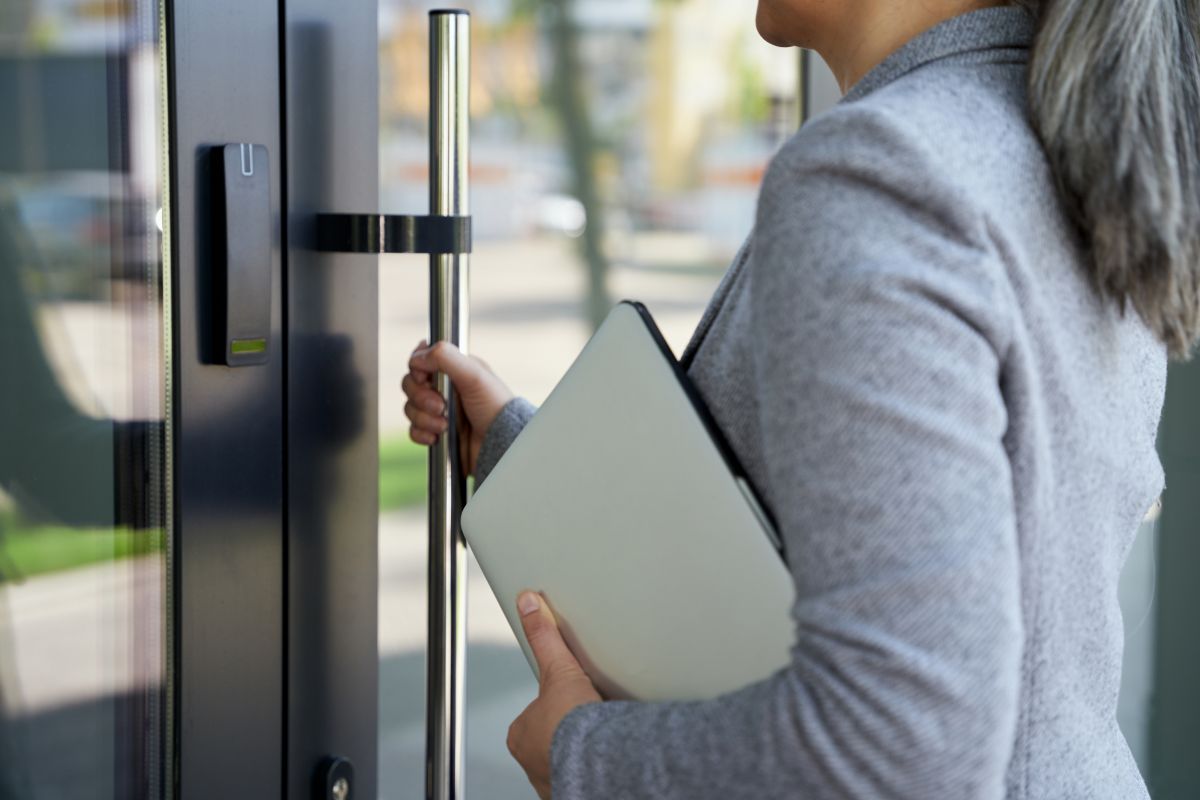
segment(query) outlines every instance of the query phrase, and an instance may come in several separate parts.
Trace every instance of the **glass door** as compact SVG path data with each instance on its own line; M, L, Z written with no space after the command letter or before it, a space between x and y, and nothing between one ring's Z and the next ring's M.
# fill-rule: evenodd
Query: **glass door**
M164 321L164 116L159 7L154 0L109 4L16 0L0 16L0 261L0 798L160 798L167 790L172 745L168 658L172 630L166 508L172 482L167 453L166 355L171 343Z

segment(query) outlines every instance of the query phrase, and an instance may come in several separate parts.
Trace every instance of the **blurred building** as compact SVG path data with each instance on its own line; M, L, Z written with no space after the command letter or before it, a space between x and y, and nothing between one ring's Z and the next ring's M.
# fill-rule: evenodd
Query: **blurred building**
M759 40L746 9L720 0L576 0L573 7L583 79L597 149L594 159L602 191L618 228L663 227L706 232L720 242L718 250L723 257L735 249L748 228L762 170L777 146L798 124L798 70L796 52L775 49ZM550 82L555 70L545 4L497 1L466 3L476 16L472 110L476 125L475 187L484 208L494 209L492 217L479 212L480 235L489 237L538 228L538 207L563 207L556 198L567 193L570 180L563 160ZM425 3L385 3L380 25L382 69L381 110L385 128L384 171L391 189L385 201L394 205L420 203L425 173Z

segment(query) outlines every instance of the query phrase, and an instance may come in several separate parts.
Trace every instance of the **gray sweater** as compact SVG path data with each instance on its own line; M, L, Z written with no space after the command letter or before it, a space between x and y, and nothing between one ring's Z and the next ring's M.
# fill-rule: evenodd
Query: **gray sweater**
M973 11L926 32L877 67L835 109L811 121L774 159L764 180L754 234L714 297L684 357L688 372L779 522L796 582L796 642L790 667L764 682L710 702L659 704L615 702L578 707L555 732L552 756L555 800L839 798L1113 798L1145 798L1146 789L1115 719L1124 633L1117 597L1118 575L1141 522L1164 487L1155 441L1165 387L1167 353L1132 312L1124 315L1088 287L1084 252L1056 197L1046 159L1027 120L1024 84L1032 23L1021 9ZM534 411L526 401L513 401L487 435L479 474L486 474Z

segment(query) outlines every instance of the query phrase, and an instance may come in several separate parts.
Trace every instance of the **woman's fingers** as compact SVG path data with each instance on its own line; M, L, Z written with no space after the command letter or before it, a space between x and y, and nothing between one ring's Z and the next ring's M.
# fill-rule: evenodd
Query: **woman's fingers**
M415 365L414 361L410 358L409 367L409 375L417 382L426 385L432 385L433 381L434 373L428 370L422 369Z
M527 589L519 595L517 604L526 638L538 664L540 680L542 687L564 675L574 676L582 673L581 667L563 639L554 615L540 595Z
M441 433L448 429L448 419L438 414L432 414L417 407L413 402L409 401L404 408L405 415L416 428L437 434Z
M404 413L411 423L410 432L410 437L415 443L427 446L436 444L441 435L448 429L448 421L444 416L421 410L411 400L404 406Z
M417 407L429 413L440 415L445 412L445 402L441 394L429 385L421 383L417 377L410 373L403 378L401 384L402 391Z
M428 348L428 344L426 340L421 340L417 346L410 355L408 366L411 374L421 383L432 383L433 375L433 370L418 367L418 363L424 363L423 361L419 362L415 360L418 355L424 353Z
M438 440L438 436L430 432L415 428L410 428L410 439L415 443L426 446L433 446Z
M461 389L465 389L469 384L477 382L483 369L478 362L466 356L455 346L446 342L439 342L431 347L414 352L409 363L410 370L427 374L440 373L446 374Z

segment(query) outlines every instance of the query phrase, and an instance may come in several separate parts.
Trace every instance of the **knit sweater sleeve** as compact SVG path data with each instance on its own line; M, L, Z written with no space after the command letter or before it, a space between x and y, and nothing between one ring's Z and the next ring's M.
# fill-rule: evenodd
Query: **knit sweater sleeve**
M480 486L536 412L537 408L525 398L517 397L508 402L486 432L477 460L475 472L475 486Z
M1008 418L999 379L1014 311L1001 260L989 243L983 213L938 168L936 154L899 119L851 104L809 124L772 163L761 194L749 281L759 427L769 475L764 491L784 538L796 589L793 613L796 636L790 665L769 679L713 701L657 704L614 702L577 707L556 730L552 753L554 800L720 800L784 798L1001 798L1016 720L1022 640L1018 552L1011 467L1004 443ZM713 653L719 653L721 631L713 630Z

